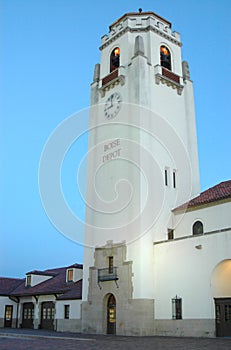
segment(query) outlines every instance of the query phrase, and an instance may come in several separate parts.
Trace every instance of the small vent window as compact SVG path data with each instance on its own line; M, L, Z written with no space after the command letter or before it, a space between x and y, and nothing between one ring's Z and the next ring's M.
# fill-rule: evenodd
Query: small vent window
M110 72L114 71L116 69L120 66L120 49L121 48L117 47L112 51L110 58Z
M160 62L161 66L168 69L169 70L171 70L171 55L169 49L165 46L161 46L160 49Z
M173 240L174 238L174 230L172 229L168 229L168 240Z

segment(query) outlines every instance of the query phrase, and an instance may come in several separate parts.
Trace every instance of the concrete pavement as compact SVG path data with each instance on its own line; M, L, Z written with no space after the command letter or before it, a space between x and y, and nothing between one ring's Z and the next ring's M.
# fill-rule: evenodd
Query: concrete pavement
M148 350L231 350L231 338L188 338L166 337L127 337L115 336L93 335L85 335L73 333L63 333L39 330L11 329L0 329L0 349L3 350L65 350L119 350L137 350L141 349Z

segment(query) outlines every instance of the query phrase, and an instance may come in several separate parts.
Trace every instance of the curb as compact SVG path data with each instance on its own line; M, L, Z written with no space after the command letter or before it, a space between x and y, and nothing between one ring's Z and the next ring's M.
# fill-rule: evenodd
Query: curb
M64 336L59 336L45 335L41 335L22 333L23 334L15 333L1 333L0 331L0 338L6 337L13 338L27 338L42 339L40 338L49 339L68 340L87 341L96 341L95 339L87 338L72 337Z

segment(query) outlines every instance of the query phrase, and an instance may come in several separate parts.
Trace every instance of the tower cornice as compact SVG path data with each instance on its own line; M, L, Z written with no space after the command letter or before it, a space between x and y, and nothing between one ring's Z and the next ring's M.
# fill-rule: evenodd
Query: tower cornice
M151 11L147 11L149 12L133 12L127 13L122 16L110 25L109 28L110 32L112 29L112 28L118 24L126 18L129 17L146 16L153 16L166 24L171 28L171 22L168 21L162 17Z
M180 39L180 34L176 32L172 33L171 28L171 23L154 14L153 12L147 12L139 14L135 13L127 14L121 17L118 21L114 22L114 24L110 26L110 32L101 38L101 42L100 51L112 43L116 40L121 36L127 32L134 33L143 33L152 31L171 42L180 47L182 46Z

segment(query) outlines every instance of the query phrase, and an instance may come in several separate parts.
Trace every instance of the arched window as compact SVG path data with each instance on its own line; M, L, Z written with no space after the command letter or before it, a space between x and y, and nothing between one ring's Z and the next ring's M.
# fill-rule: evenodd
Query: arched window
M168 69L171 70L171 55L169 49L165 46L162 45L160 48L160 63L162 67L163 65L163 67Z
M203 234L203 225L201 221L196 221L193 225L192 232L193 230L193 235L196 235Z
M117 47L112 51L110 58L110 72L111 72L118 68L120 64L120 49L121 48Z

